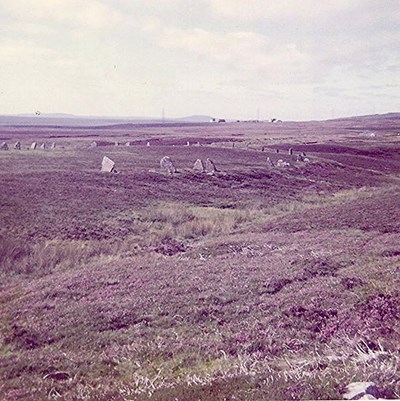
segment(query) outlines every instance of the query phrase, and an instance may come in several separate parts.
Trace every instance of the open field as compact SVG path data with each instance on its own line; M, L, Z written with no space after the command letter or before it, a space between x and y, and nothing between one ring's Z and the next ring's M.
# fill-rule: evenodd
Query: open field
M375 381L385 398L400 398L400 134L399 114L319 122L196 124L128 124L109 127L0 127L0 142L6 141L11 150L0 152L0 314L0 399L14 401L55 399L78 400L233 400L340 399L347 384L356 381ZM191 167L197 159L213 159L219 171L213 176L194 172ZM168 154L179 170L171 176L160 173L159 161ZM99 173L104 154L116 162L117 174ZM57 144L54 150L28 150L31 142ZM267 156L276 164L279 159L290 163L290 167L268 167ZM298 153L305 152L309 162L296 162ZM11 147L18 139L22 145L20 152Z

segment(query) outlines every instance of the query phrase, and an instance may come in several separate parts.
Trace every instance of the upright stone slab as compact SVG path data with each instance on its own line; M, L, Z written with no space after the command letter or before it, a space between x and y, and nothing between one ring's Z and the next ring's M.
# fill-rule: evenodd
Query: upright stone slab
M293 155L293 150L291 147L288 152L289 155Z
M187 140L186 146L190 146L190 142L188 141Z
M207 174L213 175L216 171L217 173L217 169L214 163L211 159L207 158L205 167Z
M18 140L14 145L14 149L19 150L21 150L21 144Z
M273 168L275 166L273 162L270 158L271 157L267 157L267 166Z
M167 173L170 174L176 173L176 168L173 162L169 156L165 156L161 159L160 163L160 167L162 171Z
M150 142L147 142L146 146L149 147L150 146Z
M90 147L93 147L91 148L97 147L97 143L98 142L95 141L91 142Z
M8 144L6 142L2 142L0 146L1 151L2 150L6 150L5 151L9 150Z
M197 159L195 163L194 162L193 170L195 170L195 171L203 173L205 171L205 167L203 161L201 159Z
M46 149L46 145L47 144L43 143L40 145L40 149L42 149L42 150Z
M119 142L115 141L114 145L117 147L119 146Z
M51 145L51 147L50 147L52 150L56 148L56 144L54 141Z
M126 141L125 146L129 146L128 147L132 144L130 142L127 142Z
M104 156L102 162L101 172L108 172L108 173L116 171L115 170L115 162L106 156Z
M33 142L30 147L31 150L35 150L37 147L37 143L35 142Z

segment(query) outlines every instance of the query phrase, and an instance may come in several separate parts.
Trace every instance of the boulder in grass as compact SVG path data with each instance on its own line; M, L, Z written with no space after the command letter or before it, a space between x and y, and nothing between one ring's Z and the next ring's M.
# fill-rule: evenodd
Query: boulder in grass
M91 142L90 147L93 147L91 148L97 147L97 143L98 142L95 141Z
M376 399L382 396L381 392L378 389L374 382L354 382L349 384L346 388L346 393L342 395L345 400L371 399Z
M35 142L33 142L30 147L31 150L35 150L37 147L37 143Z
M5 151L9 150L8 144L6 142L2 142L0 146L1 151L2 150L6 150Z
M203 161L201 159L197 159L195 163L194 162L193 170L197 171L195 172L199 172L203 173L205 171L205 167Z
M272 168L274 167L274 163L273 162L270 158L271 157L267 157L267 166Z
M177 170L173 162L169 156L165 156L161 159L160 163L160 167L162 171L168 174L173 174L177 172Z
M207 174L212 175L213 175L218 171L214 163L211 159L207 158L206 160L205 169Z
M50 148L53 149L57 148L56 147L56 143L54 142L52 143Z
M282 160L283 159L279 159L277 162L276 166L279 167L289 167L290 165L291 164L287 162Z
M129 141L125 143L126 144L124 145L129 147L131 144Z
M14 149L19 150L21 150L21 144L18 140L14 145Z
M115 167L115 162L106 156L104 156L102 162L101 172L108 172L108 173L112 172L116 172Z
M45 150L46 149L46 145L47 144L43 143L40 145L40 149Z

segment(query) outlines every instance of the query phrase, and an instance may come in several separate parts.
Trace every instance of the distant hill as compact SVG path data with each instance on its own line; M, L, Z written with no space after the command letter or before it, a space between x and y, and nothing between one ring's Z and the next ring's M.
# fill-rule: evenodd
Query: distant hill
M212 118L211 116L203 115L193 115L191 116L179 118L174 119L175 121L186 122L200 122L198 123L205 122L209 122Z
M396 120L400 119L400 113L398 112L389 112L391 113L379 114L367 115L359 116L355 116L338 118L327 120L328 121L367 121L388 120Z
M194 115L177 118L168 118L164 120L159 118L145 117L136 117L122 116L120 117L82 116L64 113L48 113L38 115L34 114L0 115L0 126L40 126L63 127L97 127L133 124L197 124L208 123L212 117L207 115ZM376 126L389 123L397 125L400 125L400 113L396 112L391 113L348 117L326 120L327 123L333 123L337 122L344 123L356 126L367 126L372 129ZM324 121L315 121L315 123L320 123ZM229 122L234 120L226 120ZM307 123L303 120L302 123Z
M210 116L202 115L196 115L178 118L161 120L160 118L142 117L110 117L88 116L82 116L64 113L47 113L38 115L34 114L0 115L0 126L55 126L59 127L63 126L67 127L80 126L100 126L121 124L125 124L129 123L133 124L156 123L202 123L209 122L211 118Z

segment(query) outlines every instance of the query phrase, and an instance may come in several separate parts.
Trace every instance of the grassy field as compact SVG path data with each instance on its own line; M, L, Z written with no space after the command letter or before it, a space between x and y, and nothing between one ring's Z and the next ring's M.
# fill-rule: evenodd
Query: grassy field
M387 398L400 398L399 362L400 338L400 185L400 119L379 117L338 121L276 124L264 123L133 125L96 128L0 127L0 139L11 145L20 139L23 150L0 151L0 399L12 401L56 399L77 400L195 400L340 399L346 385L354 381L374 381ZM214 175L198 174L191 169L197 159L212 158L219 171ZM176 164L179 172L170 176L160 172L159 160L168 154ZM105 155L115 161L118 174L100 173L101 161ZM31 142L57 144L55 150L27 150ZM268 167L267 156L275 163L280 159L291 164L287 167ZM299 152L305 152L309 162L295 162ZM131 142L131 146L114 146L114 142ZM90 148L94 139L99 146Z

